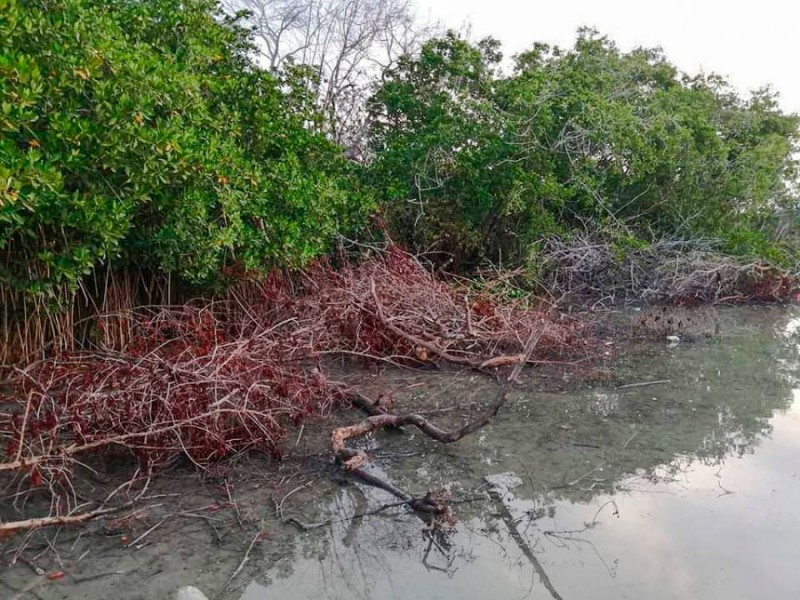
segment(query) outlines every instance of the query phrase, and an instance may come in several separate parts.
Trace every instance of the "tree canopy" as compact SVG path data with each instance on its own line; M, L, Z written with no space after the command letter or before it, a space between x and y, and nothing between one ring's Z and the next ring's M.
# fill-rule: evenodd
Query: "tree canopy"
M372 181L384 199L399 236L419 249L436 245L468 264L483 260L520 260L542 236L567 233L574 227L607 229L635 241L667 236L719 238L731 251L781 255L769 233L776 215L797 208L797 196L791 193L796 182L797 116L781 113L775 92L764 88L743 99L720 76L682 76L659 50L639 49L625 53L607 38L585 29L570 50L538 44L513 59L513 72L503 74L498 42L488 39L474 45L452 33L426 43L419 56L408 57L386 74L372 99Z
M214 283L224 266L240 260L249 268L302 264L327 249L337 232L348 229L371 205L339 149L313 126L320 118L303 70L293 69L281 76L263 71L253 62L249 34L209 0L115 0L99 3L88 0L4 0L0 16L0 281L4 286L34 294L52 294L75 285L99 263L132 264L178 274L192 283Z
M765 88L743 98L717 75L682 76L658 49L622 52L612 41L587 29L570 50L538 44L513 59L513 69L504 73L499 42L489 39L474 44L451 32L394 61L368 83L375 91L360 111L368 111L369 151L361 164L346 159L325 121L323 68L286 59L278 69L260 65L247 15L227 15L214 0L0 0L0 287L37 298L70 294L97 265L128 266L175 274L190 283L214 287L232 263L251 269L302 265L329 249L337 234L354 230L379 206L395 238L417 251L434 247L452 254L464 269L486 260L520 264L533 252L539 239L595 227L635 244L664 237L721 238L730 251L786 258L782 237L795 232L798 206L796 160L798 118L780 111L775 93ZM330 29L341 26L332 10Z

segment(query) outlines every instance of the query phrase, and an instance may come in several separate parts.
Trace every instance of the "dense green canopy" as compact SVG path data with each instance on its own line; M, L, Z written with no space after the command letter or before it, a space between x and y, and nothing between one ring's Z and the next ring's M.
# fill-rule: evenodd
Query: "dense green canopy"
M97 265L124 265L175 274L189 283L212 285L222 281L225 267L236 263L248 269L301 265L329 249L336 236L365 222L378 199L395 238L415 249L434 247L450 252L464 268L484 261L523 262L545 236L596 227L635 244L662 237L722 238L730 251L782 258L787 255L776 234L778 220L797 210L795 161L798 119L779 110L774 92L763 89L744 99L717 76L684 77L656 50L621 51L608 39L584 30L571 51L539 45L515 58L512 72L502 73L499 44L489 39L475 45L452 34L428 41L420 52L386 69L369 104L371 153L366 166L345 160L343 150L326 138L308 65L293 65L281 72L267 72L256 64L250 34L212 0L0 0L0 288L42 298L69 294Z
M742 99L718 76L681 77L660 51L640 49L624 54L609 40L589 30L581 32L573 50L538 45L515 58L512 74L501 74L499 45L490 39L474 45L453 34L429 42L418 57L409 57L387 73L372 100L374 164L371 175L401 236L420 248L436 244L468 263L483 259L521 259L541 237L576 227L603 228L636 241L662 236L720 238L731 251L780 255L769 236L770 221L783 211L797 208L797 197L790 193L797 177L793 155L797 141L798 117L781 113L774 93L764 89Z
M130 264L176 273L193 282L214 282L224 265L241 260L246 267L301 264L328 248L336 233L349 227L368 205L339 149L318 132L318 115L301 70L280 78L259 69L252 63L248 35L209 0L0 0L0 286L47 295L73 286L99 263Z

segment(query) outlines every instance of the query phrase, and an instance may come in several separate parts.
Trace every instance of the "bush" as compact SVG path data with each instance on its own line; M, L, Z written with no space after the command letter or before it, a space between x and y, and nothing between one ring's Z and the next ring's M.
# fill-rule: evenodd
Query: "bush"
M580 228L616 229L625 235L647 241L664 237L724 239L728 251L785 257L785 249L776 247L774 233L777 214L797 209L796 182L797 117L780 112L775 93L763 89L743 99L718 76L681 77L659 50L640 49L624 54L610 41L592 31L582 31L571 51L539 45L515 58L513 74L501 74L499 44L490 40L473 45L453 34L427 43L419 57L409 57L387 73L372 100L374 124L371 141L375 158L371 173L398 236L420 250L435 244L467 265L485 260L519 262L535 240Z
M56 296L62 289L72 290L100 263L129 264L177 274L195 284L218 284L224 266L237 262L248 268L303 264L326 249L337 231L353 226L369 208L369 199L353 185L354 176L339 149L318 132L319 120L304 72L298 68L279 77L261 70L251 61L249 34L208 0L115 0L100 3L87 0L9 0L0 14L0 286L35 297Z

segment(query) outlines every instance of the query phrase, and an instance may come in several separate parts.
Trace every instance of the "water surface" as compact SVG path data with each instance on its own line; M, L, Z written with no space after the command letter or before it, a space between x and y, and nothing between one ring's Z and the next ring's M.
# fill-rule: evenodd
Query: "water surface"
M376 435L374 467L397 484L415 492L447 486L456 498L485 494L478 500L457 506L458 523L446 543L431 541L421 520L401 508L351 522L345 517L390 500L380 492L351 484L293 510L310 521L323 518L344 519L318 531L297 535L285 556L271 561L243 592L242 600L285 598L444 599L486 598L705 599L800 598L800 574L795 551L800 543L800 310L769 308L741 308L721 312L719 338L668 349L659 343L641 345L619 359L617 381L635 383L668 379L671 383L622 389L599 386L579 392L542 394L518 392L490 427L455 445L443 447L414 434ZM490 385L465 375L436 392L465 400L494 393ZM512 471L522 482L499 498L487 498L484 477ZM416 392L422 401L432 388Z

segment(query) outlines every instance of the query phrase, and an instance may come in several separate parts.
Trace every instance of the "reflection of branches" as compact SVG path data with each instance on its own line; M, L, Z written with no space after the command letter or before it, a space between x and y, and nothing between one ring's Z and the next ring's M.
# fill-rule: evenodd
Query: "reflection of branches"
M613 579L616 575L616 568L617 558L614 562L615 566L614 569L610 568L594 544L590 540L576 536L594 528L598 522L598 517L603 510L608 506L613 506L613 515L619 517L619 512L618 507L615 501L609 500L599 507L591 521L586 523L581 529L556 531L551 530L542 532L556 547L564 548L568 548L568 542L572 542L576 544L586 544L590 547Z
M370 460L365 451L347 447L345 443L348 439L360 437L383 427L399 427L412 425L429 437L445 444L454 443L487 425L498 413L505 403L509 389L517 380L524 366L532 355L544 333L545 329L531 333L514 368L498 389L494 402L479 416L458 429L450 431L443 430L419 414L395 415L383 409L356 424L335 429L332 436L332 443L336 458L348 472L370 485L384 490L405 502L417 512L431 515L432 519L437 515L442 515L446 522L452 520L449 510L449 494L445 493L434 494L428 493L424 498L416 498L398 488L391 483L368 472L362 467ZM384 317L377 298L373 280L371 290L379 309L379 314L387 327L396 328L388 319Z
M490 493L495 500L497 508L501 518L505 524L509 533L525 556L526 556L545 587L551 595L554 600L563 600L561 596L554 587L549 577L533 552L528 542L519 531L516 525L515 521L508 508L502 500L502 496L493 491Z
M448 546L443 546L436 538L438 532L425 531L429 541L423 554L422 563L428 571L435 570L451 575L456 571L451 569L456 557L455 553L449 552ZM430 564L428 560L433 547L446 559L446 563L445 568Z

